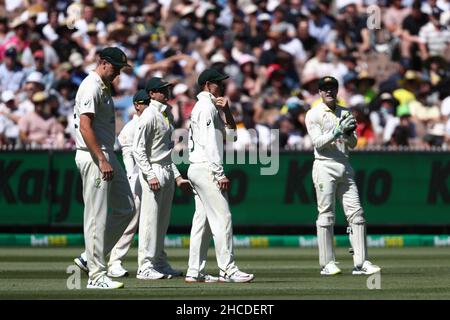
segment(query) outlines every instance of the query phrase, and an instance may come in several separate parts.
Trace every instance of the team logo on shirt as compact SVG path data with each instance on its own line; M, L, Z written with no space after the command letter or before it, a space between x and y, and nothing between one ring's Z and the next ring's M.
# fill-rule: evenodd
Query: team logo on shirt
M211 120L210 118L207 122L207 126L209 126L211 122Z
M94 187L98 189L99 189L101 184L101 180L100 178L96 178L95 180Z
M323 192L323 183L319 183L318 185L320 193L321 192Z

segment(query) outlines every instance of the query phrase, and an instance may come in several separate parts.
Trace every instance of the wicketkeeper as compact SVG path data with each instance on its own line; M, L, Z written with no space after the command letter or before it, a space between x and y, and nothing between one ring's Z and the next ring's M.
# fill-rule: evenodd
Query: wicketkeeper
M316 222L319 252L319 261L322 275L334 275L342 272L336 265L333 239L334 235L335 211L336 198L342 202L346 218L349 225L349 236L354 252L354 265L353 274L374 274L382 269L367 260L366 231L366 223L363 210L360 203L357 187L354 178L354 172L348 161L348 151L357 145L356 126L356 121L351 113L345 108L337 105L338 81L330 75L319 80L319 93L323 101L306 113L306 124L308 132L311 137L314 147L315 160L313 166L312 175L317 197L318 217Z

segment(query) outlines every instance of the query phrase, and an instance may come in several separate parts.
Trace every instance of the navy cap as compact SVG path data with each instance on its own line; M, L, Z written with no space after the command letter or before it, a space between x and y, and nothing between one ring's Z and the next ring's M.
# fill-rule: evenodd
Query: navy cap
M127 62L127 58L124 52L120 49L116 47L108 47L100 51L99 55L101 59L103 59L107 61L113 65L119 67L130 67L130 66Z
M229 76L221 73L215 69L209 68L210 69L206 69L199 75L197 83L201 88L207 81L212 82L217 82L222 81L228 78L229 78Z
M157 77L152 77L146 84L145 88L146 92L158 90L162 89L171 85L170 83L165 81L161 78Z
M17 56L17 52L15 48L16 47L11 47L6 50L4 55L8 57L15 57Z
M318 86L319 90L322 90L326 88L336 88L339 86L336 78L330 76L326 76L326 77L321 78L318 83Z
M133 103L143 104L147 104L150 102L150 98L147 93L146 91L141 89L142 90L137 91L133 97Z

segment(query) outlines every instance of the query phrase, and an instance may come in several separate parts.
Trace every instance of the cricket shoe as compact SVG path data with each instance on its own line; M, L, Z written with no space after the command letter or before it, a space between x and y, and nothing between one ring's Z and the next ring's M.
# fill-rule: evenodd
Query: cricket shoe
M173 269L169 264L168 266L168 264L163 267L159 267L154 269L157 270L157 271L166 275L170 275L173 277L179 277L183 276L183 272L182 271Z
M327 276L340 274L342 272L340 268L338 268L335 261L330 261L327 265L322 268L320 272L321 275L327 275Z
M378 266L373 264L369 261L366 260L361 267L355 267L352 272L353 275L371 275L373 274L381 271L381 268Z
M118 263L111 265L108 269L107 277L116 278L127 277L129 274L127 270L123 268L121 264L119 263Z
M89 273L89 270L87 265L87 261L85 257L84 258L82 253L80 256L74 259L74 263L82 270L87 273Z
M136 276L137 279L144 280L150 280L167 279L171 279L172 277L171 275L167 275L160 272L151 267L148 267L141 270L139 270Z
M242 283L249 282L253 280L254 279L254 275L252 274L248 274L244 272L238 270L230 275L226 273L221 271L220 274L219 278L219 282L225 282Z
M188 283L215 283L219 281L219 278L208 274L199 274L198 277L188 276L185 277L185 282Z
M114 281L107 276L103 275L96 280L89 280L87 285L87 289L116 289L123 288L124 284L120 282Z

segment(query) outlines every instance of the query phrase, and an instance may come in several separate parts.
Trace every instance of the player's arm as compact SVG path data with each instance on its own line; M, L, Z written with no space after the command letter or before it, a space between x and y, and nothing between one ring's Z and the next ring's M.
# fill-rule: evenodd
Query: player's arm
M349 132L344 133L343 138L344 136L344 140L347 146L352 149L356 147L357 143L357 135L355 131L354 130Z
M218 149L223 146L223 140L222 131L218 128L215 127L215 117L219 116L215 108L204 108L200 113L199 119L200 137L202 137L201 141L204 143L204 148L209 166L215 179L218 183L221 190L227 190L229 186L229 181L225 175L221 160L221 155L223 150Z
M233 116L231 111L229 107L229 102L227 98L223 97L220 97L216 99L216 106L217 106L221 109L225 116L225 127L226 141L237 141L236 124Z
M312 111L308 111L306 115L305 121L308 133L310 135L314 148L320 151L325 148L330 144L337 138L334 133L334 130L327 133L322 133L322 126L318 118Z
M94 88L84 88L84 94L81 95L79 103L80 123L80 133L89 151L98 162L99 168L102 174L102 179L106 181L112 181L114 173L113 169L102 150L101 149L96 137L93 127L93 123L96 111L96 105L100 99Z
M152 190L157 192L160 188L160 185L155 173L149 160L151 149L150 147L147 155L147 143L151 143L150 135L153 129L153 123L152 119L148 119L147 117L141 116L138 121L137 127L133 142L133 155L134 159L140 170L144 175Z
M126 131L122 130L118 137L118 140L121 147L122 153L123 162L125 166L126 174L127 172L128 181L132 190L134 190L135 183L137 178L134 169L136 164L133 157L133 144L132 137L129 137Z
M216 106L218 106L224 112L226 125L227 128L232 130L236 130L236 124L233 116L229 107L228 99L224 97L220 97L216 99Z
M113 169L106 157L102 151L97 141L93 128L94 113L84 113L80 115L80 132L87 147L90 152L98 161L98 165L100 170L102 174L102 179L106 181L111 181L113 178Z

